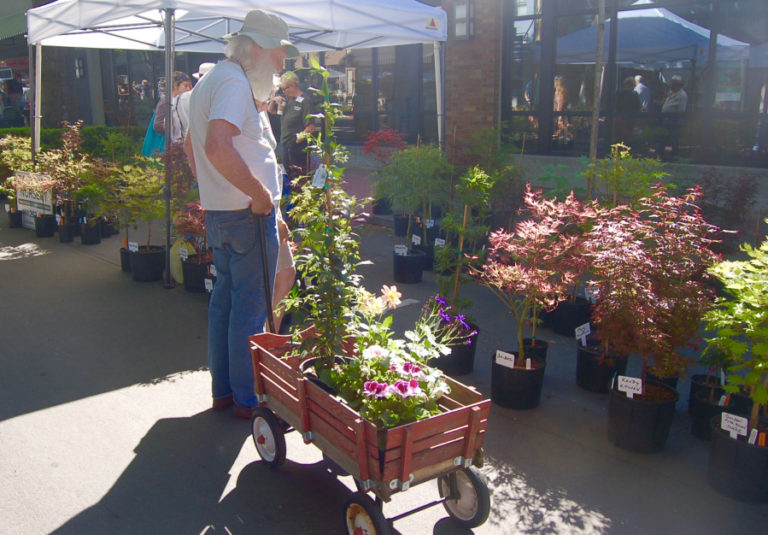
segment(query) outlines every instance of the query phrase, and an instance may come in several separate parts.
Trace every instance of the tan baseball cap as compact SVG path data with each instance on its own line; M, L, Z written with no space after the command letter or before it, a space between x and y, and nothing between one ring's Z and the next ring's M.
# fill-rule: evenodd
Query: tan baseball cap
M200 79L211 70L215 67L216 64L211 62L204 62L199 65L199 71L191 75L196 79Z
M273 49L283 46L286 50L286 57L290 58L298 56L299 52L297 48L289 39L288 27L284 20L276 15L267 13L261 10L253 10L247 13L242 26L240 30L224 36L225 39L230 39L239 35L244 35L250 38L257 44L263 48L268 49Z

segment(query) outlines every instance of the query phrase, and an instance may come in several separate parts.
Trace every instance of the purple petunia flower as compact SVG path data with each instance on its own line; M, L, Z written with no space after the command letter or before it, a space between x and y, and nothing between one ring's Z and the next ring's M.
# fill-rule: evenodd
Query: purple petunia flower
M469 330L470 328L469 324L466 322L466 318L465 316L460 314L456 316L456 318L462 325L465 329Z
M439 295L436 295L435 297L435 301L440 305L444 307L446 307L448 304L446 300Z

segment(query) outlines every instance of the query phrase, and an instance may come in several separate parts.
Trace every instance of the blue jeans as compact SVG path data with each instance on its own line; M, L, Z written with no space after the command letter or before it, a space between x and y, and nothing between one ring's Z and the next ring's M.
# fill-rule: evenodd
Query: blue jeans
M209 305L208 328L208 362L212 378L212 392L214 399L232 395L235 403L243 407L251 408L258 405L254 390L254 380L249 348L248 337L253 334L263 332L267 314L267 308L259 230L259 219L264 226L270 295L273 289L279 243L274 209L268 216L256 216L248 209L233 211L206 211L206 229L208 241L213 250L216 279Z

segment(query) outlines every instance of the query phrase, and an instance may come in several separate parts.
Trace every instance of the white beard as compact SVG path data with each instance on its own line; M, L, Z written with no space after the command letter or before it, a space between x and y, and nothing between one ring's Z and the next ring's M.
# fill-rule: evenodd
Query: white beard
M273 81L274 69L267 54L263 54L258 59L255 65L246 70L246 74L252 90L254 98L258 101L263 102L269 99L274 89Z

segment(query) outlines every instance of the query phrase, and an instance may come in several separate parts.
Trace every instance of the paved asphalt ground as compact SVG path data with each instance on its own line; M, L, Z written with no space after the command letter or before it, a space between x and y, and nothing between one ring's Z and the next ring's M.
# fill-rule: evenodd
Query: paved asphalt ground
M340 535L343 503L355 485L349 477L337 479L328 472L316 447L304 444L295 432L287 436L288 462L274 471L261 462L251 441L249 423L210 409L209 381L205 366L207 296L163 287L161 283L137 283L119 269L119 236L102 241L101 245L61 244L57 238L37 238L31 230L9 229L4 215L0 224L0 535L203 534ZM706 483L708 444L691 436L686 408L688 385L684 381L672 432L665 451L647 456L617 449L606 439L607 399L580 389L575 384L575 341L543 330L550 347L541 406L526 412L493 407L485 444L486 466L482 469L492 491L492 511L488 522L471 532L456 527L439 506L395 522L396 533L403 535L530 534L767 534L768 506L745 505L717 494ZM515 335L511 315L486 289L470 286L465 293L475 301L471 311L481 328L474 373L460 379L489 394L491 355L497 348L514 349ZM370 290L392 280L391 254L394 239L389 229L373 225L360 228L363 255L375 263L362 269ZM438 498L436 485L430 481L397 495L383 510L389 516ZM405 298L421 303L437 289L429 271L421 284L399 286ZM419 307L415 304L397 310L394 327L401 330L412 322Z

